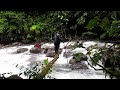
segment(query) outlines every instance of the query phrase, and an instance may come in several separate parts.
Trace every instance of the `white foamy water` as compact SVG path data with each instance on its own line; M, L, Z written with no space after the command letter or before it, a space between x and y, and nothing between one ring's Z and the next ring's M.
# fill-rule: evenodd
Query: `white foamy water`
M19 46L9 47L4 49L0 49L0 73L4 73L11 72L14 74L17 74L22 71L19 69L21 66L25 67L29 67L29 65L33 62L43 62L43 60L48 58L49 62L50 61L54 58L46 57L46 55L44 54L32 54L28 51L33 47L33 45L28 45L24 46ZM65 50L64 48L61 54L60 54L58 59L53 66L52 71L51 76L57 79L105 79L105 75L104 74L102 71L95 71L92 67L91 69L90 65L88 70L71 70L69 67L69 62L68 64L69 60L73 57L72 56L68 58L63 57L63 52L64 54ZM17 54L13 54L13 52L17 50L19 48L29 48L27 49L29 50L23 53ZM77 48L72 51L72 52L76 53L77 52L81 52L85 54L87 53L87 50L83 48ZM97 42L89 41L83 43L84 47L89 47L91 45L95 45L96 43ZM52 43L47 43L43 45L42 48L49 47L54 47L54 44ZM67 42L60 44L60 48L63 48L67 43ZM18 65L18 68L15 66ZM24 76L21 77L25 78ZM73 42L70 43L73 44ZM86 61L85 63L87 64ZM101 43L102 44L101 47L103 44ZM99 44L100 45L100 42Z

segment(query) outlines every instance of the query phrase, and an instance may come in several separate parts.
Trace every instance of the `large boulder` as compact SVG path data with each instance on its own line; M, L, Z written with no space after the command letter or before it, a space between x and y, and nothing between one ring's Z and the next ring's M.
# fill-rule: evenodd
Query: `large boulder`
M17 49L17 52L15 53L22 53L28 50L27 48L21 48Z
M77 54L73 54L73 58L71 60L70 58L69 64L73 64L79 62L86 61L87 60L87 56L81 53L75 53Z
M72 70L83 69L88 69L88 67L85 63L79 62L77 62L72 64L71 63L70 67Z
M47 53L46 51L46 56L49 57L54 57L55 55L55 53L54 48L48 48ZM58 51L58 52L60 55L62 51L61 47Z
M34 47L30 49L30 53L35 53L33 54L41 53L42 50L36 47Z
M72 70L83 69L88 69L88 66L84 63L87 59L87 56L82 53L76 53L72 55L74 56L72 57L74 58L70 59L69 64L71 64L70 67Z

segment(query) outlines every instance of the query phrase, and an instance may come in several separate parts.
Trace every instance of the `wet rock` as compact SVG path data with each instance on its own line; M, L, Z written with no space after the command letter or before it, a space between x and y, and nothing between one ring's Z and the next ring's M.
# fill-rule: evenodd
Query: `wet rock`
M77 62L71 65L70 64L70 68L73 70L82 69L88 69L88 67L85 63Z
M0 45L0 49L4 48L2 47L4 46Z
M48 51L45 51L47 58L48 57L54 57L55 55L55 53L54 48L47 48L46 50ZM58 51L58 52L60 55L62 51L61 47ZM46 53L46 52L47 52L48 53Z
M30 49L30 53L35 53L33 54L41 53L41 49L37 48L38 47L34 47Z
M24 79L20 77L21 76L16 75L12 75L6 78L7 79Z
M70 59L69 64L73 64L77 62L87 61L86 60L88 59L87 56L82 53L78 53L74 54L72 59Z
M15 42L11 44L13 45L11 46L19 45L19 42Z
M3 48L7 48L11 46L10 45L7 45L3 46Z
M48 47L44 48L41 48L43 53L45 54L52 50L53 51L55 49Z
M70 59L69 62L69 64L73 64L77 62L73 59Z
M55 52L53 51L49 51L46 55L46 57L54 57L55 56Z
M17 52L15 53L22 53L28 50L27 48L21 48L17 49Z
M16 46L19 45L17 46L23 45L21 42L15 42L10 45L12 46Z

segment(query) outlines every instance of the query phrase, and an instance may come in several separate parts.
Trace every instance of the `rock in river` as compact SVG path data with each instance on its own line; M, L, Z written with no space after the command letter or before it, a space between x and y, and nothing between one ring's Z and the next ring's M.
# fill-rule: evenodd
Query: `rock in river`
M35 53L33 54L41 53L41 49L37 48L38 47L34 47L30 49L30 53Z
M15 53L22 53L28 50L27 48L21 48L17 49L17 52Z
M88 67L85 63L79 62L77 62L72 64L71 63L70 67L72 70L83 69L88 69Z

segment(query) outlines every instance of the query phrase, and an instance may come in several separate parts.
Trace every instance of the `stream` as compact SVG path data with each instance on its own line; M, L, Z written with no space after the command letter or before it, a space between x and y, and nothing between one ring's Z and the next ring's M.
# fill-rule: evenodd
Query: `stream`
M46 55L44 54L33 54L29 52L29 51L34 45L26 45L22 46L17 46L9 47L2 49L0 49L0 73L3 74L1 73L6 73L11 72L13 74L18 74L22 71L20 70L25 70L22 68L26 68L28 67L35 62L36 62L40 63L43 62L43 60L48 58L48 61L50 61L54 58L46 57ZM73 57L72 56L68 58L63 57L63 53L65 52L65 49L63 49L61 54L60 54L58 59L54 64L52 68L52 72L51 72L50 76L56 79L110 79L109 78L108 76L105 78L105 73L104 75L103 71L96 71L85 62L89 68L90 69L84 70L85 69L81 70L83 69L76 70L72 70L69 66L69 62L68 64L69 60ZM105 43L101 43L96 41L85 41L83 44L83 45L85 48L77 48L72 51L77 52L81 52L85 54L87 53L87 52L86 48L90 46L93 45L98 44L100 46L104 46ZM13 52L17 50L19 48L28 48L28 51L25 52L24 53L14 54ZM47 47L47 46L52 47L54 46L53 43L44 43L46 44L42 45L42 48ZM67 42L60 44L60 48L63 48L67 43ZM24 75L21 75L22 78L27 79ZM96 68L101 68L97 66L96 66ZM6 74L6 76L10 76L8 75ZM73 43L72 41L71 43Z

